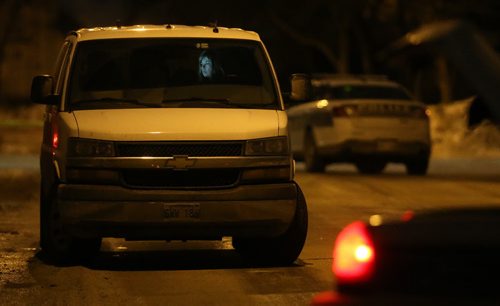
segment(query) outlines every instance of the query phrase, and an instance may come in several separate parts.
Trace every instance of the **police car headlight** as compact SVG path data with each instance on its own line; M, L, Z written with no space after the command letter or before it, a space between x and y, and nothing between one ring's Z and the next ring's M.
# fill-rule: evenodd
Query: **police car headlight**
M114 145L113 142L103 141L90 139L78 138L70 138L68 145L69 155L76 157L110 157L115 155Z
M288 138L284 136L276 137L260 139L252 140L247 141L245 148L245 155L253 156L258 155L287 155L289 152L289 147Z

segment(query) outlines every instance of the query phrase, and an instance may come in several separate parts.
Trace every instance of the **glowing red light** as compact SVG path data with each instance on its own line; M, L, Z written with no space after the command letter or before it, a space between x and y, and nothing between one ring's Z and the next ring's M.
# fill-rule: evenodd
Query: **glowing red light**
M361 245L357 247L355 251L355 257L357 261L362 262L367 262L371 260L373 256L373 249L369 247L366 245Z
M329 306L334 305L341 304L344 300L340 295L333 291L326 291L320 293L313 297L313 298L310 305L313 306Z
M54 119L52 122L52 147L57 150L59 143L58 127L55 121Z
M336 117L348 117L354 115L356 112L356 108L353 106L339 106L341 107L336 107L332 109L333 116Z
M59 142L58 134L57 133L53 133L52 145L54 149L58 148Z
M410 210L406 211L405 211L401 217L401 220L405 222L407 222L414 218L414 212Z
M375 250L371 236L367 229L366 225L360 220L349 225L340 232L335 242L333 253L333 261L332 270L339 284L349 284L365 282L370 280L374 274Z

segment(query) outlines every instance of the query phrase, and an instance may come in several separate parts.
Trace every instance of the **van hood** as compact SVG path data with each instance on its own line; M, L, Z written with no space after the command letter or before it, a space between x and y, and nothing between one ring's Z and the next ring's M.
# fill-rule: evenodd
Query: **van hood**
M282 111L272 110L237 109L177 108L165 108L161 109L133 109L79 110L73 112L78 128L78 137L107 140L122 141L198 140L239 140L279 136L280 122L286 125L286 121L282 120ZM281 126L282 131L287 127Z

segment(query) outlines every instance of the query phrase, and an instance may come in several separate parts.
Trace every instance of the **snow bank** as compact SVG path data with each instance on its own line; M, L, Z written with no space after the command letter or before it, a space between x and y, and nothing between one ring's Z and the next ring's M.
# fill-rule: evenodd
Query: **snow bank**
M469 130L467 126L468 110L473 99L457 101L450 103L431 106L429 108L431 112L430 120L431 128L431 135L433 143L433 158L439 158L462 157L500 158L500 128L488 122L484 122L473 130Z

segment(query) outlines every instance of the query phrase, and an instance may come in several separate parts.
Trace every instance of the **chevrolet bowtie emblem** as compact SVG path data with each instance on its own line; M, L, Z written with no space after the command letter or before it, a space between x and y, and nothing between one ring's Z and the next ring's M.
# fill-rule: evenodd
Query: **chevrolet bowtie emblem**
M191 159L186 155L174 155L172 159L167 159L164 166L167 168L172 168L175 170L185 170L190 167L194 165L196 161L192 159Z

